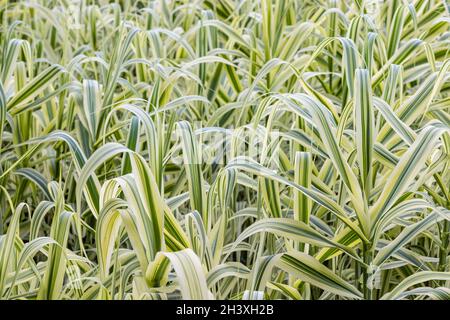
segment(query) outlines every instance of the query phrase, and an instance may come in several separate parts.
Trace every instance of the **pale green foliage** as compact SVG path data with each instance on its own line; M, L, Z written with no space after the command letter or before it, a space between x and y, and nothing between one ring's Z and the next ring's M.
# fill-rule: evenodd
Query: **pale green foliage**
M450 95L449 8L445 1L223 0L89 1L30 0L14 2L0 0L0 299L237 299L252 297L276 299L450 299Z

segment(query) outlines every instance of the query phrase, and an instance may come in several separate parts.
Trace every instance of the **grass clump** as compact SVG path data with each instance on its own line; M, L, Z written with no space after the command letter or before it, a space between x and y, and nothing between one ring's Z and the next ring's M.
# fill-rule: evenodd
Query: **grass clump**
M294 1L290 0L116 1L0 1L0 299L238 299L255 297L272 299L449 299L450 175L449 8L445 1Z

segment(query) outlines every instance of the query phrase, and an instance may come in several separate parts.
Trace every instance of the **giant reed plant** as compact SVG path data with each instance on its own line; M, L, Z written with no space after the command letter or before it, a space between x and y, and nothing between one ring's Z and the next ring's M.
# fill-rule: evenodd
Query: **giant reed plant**
M444 0L416 1L255 0L91 1L26 0L17 2L0 1L1 32L0 43L0 298L8 299L450 299L450 182L449 7Z

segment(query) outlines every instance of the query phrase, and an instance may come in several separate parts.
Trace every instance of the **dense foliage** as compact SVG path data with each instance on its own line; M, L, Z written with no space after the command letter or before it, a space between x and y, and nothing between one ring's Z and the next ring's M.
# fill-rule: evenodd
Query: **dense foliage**
M1 36L0 41L0 299L450 299L450 173L450 56L449 7L445 0L386 1L288 0L202 0L140 1L44 0L0 1Z

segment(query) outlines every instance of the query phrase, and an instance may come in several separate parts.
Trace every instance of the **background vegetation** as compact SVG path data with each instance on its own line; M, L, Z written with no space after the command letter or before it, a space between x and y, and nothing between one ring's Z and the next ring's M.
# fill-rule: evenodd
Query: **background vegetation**
M0 0L0 298L9 299L450 299L449 245L450 227L450 162L449 7L444 0L388 1L285 0L103 1L32 0L15 2Z

